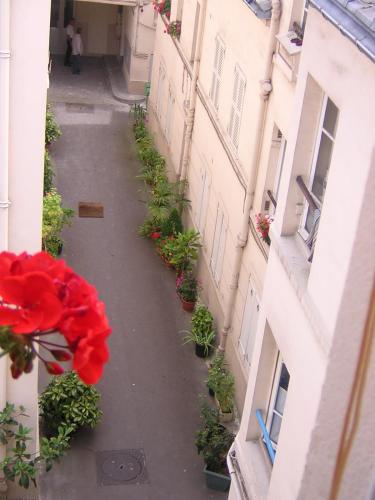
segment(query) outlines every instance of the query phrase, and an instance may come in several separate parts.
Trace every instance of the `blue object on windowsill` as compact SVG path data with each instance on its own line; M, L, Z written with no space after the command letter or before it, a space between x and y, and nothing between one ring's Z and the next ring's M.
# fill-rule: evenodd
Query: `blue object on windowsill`
M266 446L267 451L272 464L273 466L275 459L275 450L273 447L269 434L262 416L262 411L258 409L256 412L257 419L262 432L262 437L264 442Z

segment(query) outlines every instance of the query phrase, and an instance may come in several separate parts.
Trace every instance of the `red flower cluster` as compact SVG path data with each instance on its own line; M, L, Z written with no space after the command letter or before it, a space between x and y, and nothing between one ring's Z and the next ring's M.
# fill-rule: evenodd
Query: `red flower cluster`
M259 233L260 233L263 240L268 241L269 239L269 231L270 225L272 221L273 220L271 216L260 213L256 215L256 228Z
M154 9L162 15L165 15L168 19L170 18L171 8L171 4L170 0L163 0L161 1L157 0L153 0L153 3Z
M64 371L58 363L45 360L34 347L34 342L50 352L59 361L67 361L71 357L68 352L60 349L52 349L48 346L62 347L73 354L73 368L85 383L92 384L97 383L102 374L103 366L109 359L109 353L106 341L111 332L105 312L104 304L98 300L96 289L66 265L63 260L56 260L43 251L32 256L24 253L19 256L3 251L0 255L0 328L3 327L0 345L10 356L13 362L11 369L14 377L32 369L32 360L36 355L42 360L50 373L59 374ZM67 346L57 346L45 340L45 335L60 332L67 342ZM4 327L9 327L8 336L4 335Z

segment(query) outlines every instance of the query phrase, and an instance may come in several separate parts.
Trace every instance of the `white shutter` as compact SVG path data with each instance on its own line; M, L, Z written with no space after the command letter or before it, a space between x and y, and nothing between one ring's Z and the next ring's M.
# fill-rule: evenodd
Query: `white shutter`
M202 168L201 173L201 180L200 191L198 199L198 208L196 220L198 229L201 234L203 234L205 223L209 197L209 177L206 168Z
M235 70L234 81L233 96L228 132L230 136L235 147L237 148L239 144L240 123L241 121L244 98L246 85L246 80L241 70L236 65Z
M239 349L247 364L250 364L250 362L253 350L255 339L259 314L259 301L254 287L251 281L249 283L243 317L239 342Z
M213 273L214 279L218 286L221 276L222 268L225 248L226 230L224 218L224 214L220 206L217 207L217 213L214 238L211 257L211 269Z
M220 87L224 61L225 53L225 48L223 43L218 36L215 40L215 52L213 70L211 86L210 92L210 96L213 102L216 109L218 109Z
M168 143L170 143L170 135L173 112L174 98L174 97L170 88L169 90L168 97L168 101L166 114L165 133L166 138Z
M157 97L156 106L159 117L160 119L162 115L162 110L164 94L164 88L165 72L164 68L160 63L159 72L158 84Z

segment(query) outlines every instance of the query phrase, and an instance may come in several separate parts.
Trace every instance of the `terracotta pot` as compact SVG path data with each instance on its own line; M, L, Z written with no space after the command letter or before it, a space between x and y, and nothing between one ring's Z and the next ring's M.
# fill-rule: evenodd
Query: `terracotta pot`
M185 301L180 295L180 299L182 306L183 310L187 311L188 312L192 312L194 309L196 302L191 302Z

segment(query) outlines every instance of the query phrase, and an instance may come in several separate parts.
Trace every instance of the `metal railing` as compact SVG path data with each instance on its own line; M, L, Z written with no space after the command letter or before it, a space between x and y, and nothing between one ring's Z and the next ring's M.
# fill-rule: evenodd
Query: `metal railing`
M275 209L276 209L277 205L276 199L275 199L271 190L267 190L266 192L271 202Z
M262 432L262 438L266 446L267 451L272 464L273 466L275 459L275 449L274 449L267 429L265 423L263 419L262 412L259 408L257 411L256 409L256 415L260 428Z
M298 177L297 175L296 181L299 187L307 201L307 202L312 210L316 210L321 208L321 207L315 197L310 191L307 187L302 178L303 177L299 175Z

